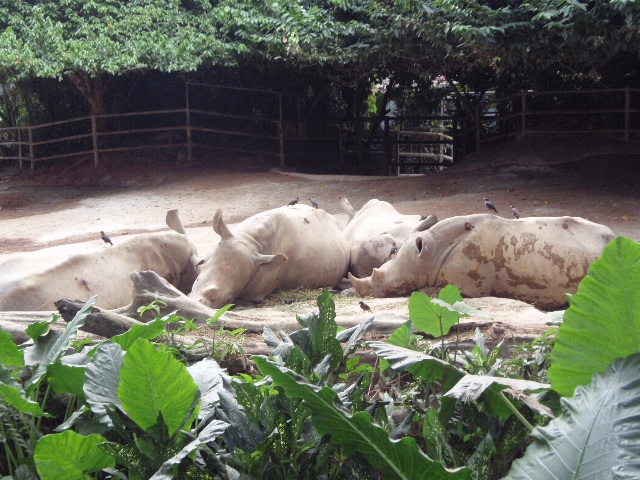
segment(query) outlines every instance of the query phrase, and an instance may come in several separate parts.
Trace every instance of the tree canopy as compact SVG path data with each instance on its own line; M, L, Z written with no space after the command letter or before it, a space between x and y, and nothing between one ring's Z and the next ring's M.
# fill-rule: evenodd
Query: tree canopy
M331 0L312 1L268 0L128 0L5 0L0 3L0 74L5 78L66 78L79 88L96 114L104 111L102 76L149 70L189 73L211 65L231 66L252 58L293 68L322 70L323 74L353 85L386 77L401 85L429 86L434 78L444 78L451 87L481 91L491 88L513 91L523 88L554 88L567 84L598 84L606 87L637 84L640 68L640 4L632 0L597 2L573 0Z

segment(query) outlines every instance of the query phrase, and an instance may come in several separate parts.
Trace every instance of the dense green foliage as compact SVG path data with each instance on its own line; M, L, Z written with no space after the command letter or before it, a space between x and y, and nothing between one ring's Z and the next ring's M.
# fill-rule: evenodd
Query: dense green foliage
M435 80L460 93L467 91L538 89L587 85L614 86L637 85L640 68L640 6L636 1L592 2L557 0L530 0L525 2L436 0L428 1L331 0L308 2L177 0L67 0L53 3L47 0L13 0L0 3L0 76L6 82L29 78L69 79L82 93L94 113L104 113L105 77L148 71L188 73L214 66L245 66L266 61L283 69L299 68L326 79L335 86L351 85L359 98L357 109L363 108L372 84L387 78L391 90L404 87L421 96L428 96ZM300 94L316 82L309 78L298 85ZM274 88L277 76L261 78L263 84Z
M76 478L95 478L103 472L122 478L311 479L392 478L546 478L550 470L559 478L597 471L599 478L613 478L616 473L632 479L640 475L640 454L637 387L640 369L640 358L614 338L609 340L612 360L603 371L593 367L574 392L536 381L531 375L543 377L547 363L533 353L543 345L552 346L548 335L517 351L513 361L501 357L502 343L489 350L481 332L477 332L472 351L461 350L456 337L440 338L471 310L461 301L455 287L446 287L439 300L416 294L410 301L410 321L391 335L387 343L362 341L374 318L344 331L335 322L335 306L328 291L318 297L318 311L296 317L301 328L289 334L265 328L264 337L272 355L254 357L259 373L231 376L212 358L192 359L188 367L180 350L161 341L176 321L186 329L189 323L172 314L70 355L69 348L81 349L74 339L93 303L92 299L61 332L50 330L51 322L36 322L27 330L34 343L15 345L8 334L0 333L0 428L4 452L0 473L15 478ZM601 316L633 331L636 318L632 312L640 293L635 272L640 244L620 237L609 245L583 281L558 332L558 344L586 336L602 336ZM551 369L580 362L584 353L565 348L562 356L551 355ZM367 345L379 359L374 365L362 362L356 352ZM609 295L600 295L588 286L594 281ZM551 387L560 390L559 402Z

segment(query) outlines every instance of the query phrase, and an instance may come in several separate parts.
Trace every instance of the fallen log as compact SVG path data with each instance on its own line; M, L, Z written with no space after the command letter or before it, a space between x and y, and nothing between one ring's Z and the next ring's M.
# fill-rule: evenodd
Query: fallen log
M142 324L144 323L120 314L93 306L92 311L89 313L81 330L107 338L124 333L130 329L134 324ZM60 299L54 303L65 322L69 322L73 320L78 311L83 308L84 303L65 299Z
M132 272L131 277L133 284L133 298L130 304L113 312L130 317L141 318L143 322L152 320L157 313L153 310L149 310L140 317L139 309L154 302L159 307L160 315L166 315L174 311L185 318L192 319L197 325L204 325L207 320L215 316L217 311L185 295L152 271ZM262 321L251 319L239 312L226 311L218 320L218 324L222 324L225 329L233 330L241 328L250 333L262 333L265 326L269 326L275 330L283 330L289 332L300 329L300 325L292 318L269 318ZM408 319L393 315L383 313L377 315L370 330L382 333L389 333L401 326ZM346 328L358 325L368 319L372 315L357 315L349 318L336 319L338 324Z
M131 276L134 286L132 301L125 307L114 310L103 310L95 307L81 330L107 338L122 333L135 324L152 320L158 315L163 316L175 311L184 318L191 319L198 325L203 325L218 312L183 294L152 271L135 272ZM491 326L509 326L529 337L546 331L545 315L520 302L500 299L498 303L487 303L487 299L469 299L470 304L490 310L492 306L500 305L502 316L493 320L473 319L462 319L451 331L460 333L474 331L477 326L483 330ZM293 314L268 308L256 308L248 310L226 311L213 326L217 327L221 325L228 330L244 329L248 334L261 334L266 326L289 333L301 328ZM368 331L370 335L389 335L409 319L404 305L368 314L352 310L337 316L336 323L345 328L356 326L373 316L374 320ZM0 312L0 328L11 334L17 344L29 339L24 332L27 326L34 321L48 319L53 312ZM70 321L83 304L62 300L57 303L64 320ZM139 309L155 301L159 311L152 309L140 314ZM378 309L389 306L388 301L380 300ZM524 324L515 319L521 317L528 319ZM511 338L518 338L510 331L505 333ZM497 330L492 337L502 337ZM51 328L65 328L63 324ZM376 303L371 303L375 312ZM513 315L521 309L520 315Z
M0 313L0 330L11 335L13 342L19 345L30 340L26 330L32 323L40 321L48 321L53 315L59 313L54 311L34 311L30 312L18 311L6 311ZM66 327L66 323L58 321L50 324L50 329L62 332ZM94 338L91 331L85 330L85 332L79 332L78 338L82 339L87 338Z

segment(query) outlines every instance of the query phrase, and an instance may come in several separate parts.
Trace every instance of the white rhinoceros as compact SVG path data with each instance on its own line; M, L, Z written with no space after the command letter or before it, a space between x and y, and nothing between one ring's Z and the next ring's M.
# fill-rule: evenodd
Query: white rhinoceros
M351 281L359 295L381 297L406 295L425 287L438 287L450 284L458 287L463 295L469 297L493 296L513 298L533 304L540 308L556 308L567 304L565 293L574 293L591 263L598 258L604 248L615 236L608 227L575 217L533 217L517 220L508 220L494 215L477 214L447 218L439 222L426 232L413 235L407 239L395 257L379 269L375 269L370 277L361 279L350 276Z
M281 207L252 216L234 227L232 232L222 219L222 210L217 210L213 220L213 229L221 238L195 283L190 296L208 306L216 309L233 302L253 303L262 301L265 297L279 288L318 287L335 286L346 276L349 259L348 244L338 226L337 220L323 210L299 204L292 208Z
M104 245L99 239L100 247L91 251L61 257L57 248L46 249L16 257L0 264L0 311L47 311L56 310L54 302L62 298L84 301L98 293L96 305L105 309L111 309L125 306L131 302L133 285L129 277L132 272L152 270L185 293L189 292L198 273L198 266L205 261L198 258L196 248L188 239L175 209L167 212L167 225L175 231L140 234L114 239L114 245Z
M414 233L427 230L438 221L436 217L431 215L421 221L421 215L407 215L399 213L390 203L374 199L367 202L359 211L355 211L346 197L339 197L339 207L350 219L343 232L350 246L350 262L349 271L358 278L371 275L373 269L379 267L391 258L392 247L399 249L407 237Z

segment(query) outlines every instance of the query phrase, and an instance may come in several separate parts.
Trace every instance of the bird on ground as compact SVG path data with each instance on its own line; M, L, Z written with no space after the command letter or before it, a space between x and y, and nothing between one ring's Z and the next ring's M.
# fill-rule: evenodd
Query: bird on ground
M496 214L498 213L496 208L490 200L489 198L483 198L485 205L490 211L494 211Z
M299 201L299 197L296 197L296 198L290 201L287 206L288 208L288 206L292 206L296 205Z
M371 312L371 308L365 303L363 301L359 301L359 305L363 311L367 312Z
M390 250L389 257L393 256L394 255L398 252L398 249L396 243L394 242Z
M100 231L102 240L103 240L106 245L107 243L113 245L113 244L110 238L106 235L104 231Z
M310 200L312 206L316 209L318 209L318 201L316 197L315 196L311 196L309 200Z
M515 219L519 219L520 218L520 214L518 210L514 205L510 206L512 214Z

